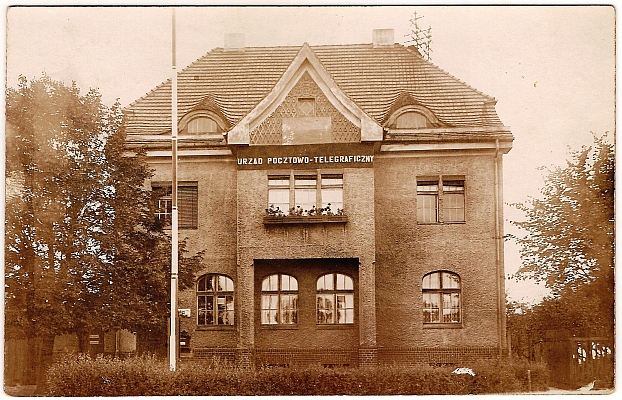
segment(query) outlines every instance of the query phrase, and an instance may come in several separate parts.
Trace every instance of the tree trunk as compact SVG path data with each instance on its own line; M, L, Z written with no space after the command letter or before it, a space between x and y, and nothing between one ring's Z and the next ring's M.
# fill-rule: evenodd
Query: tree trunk
M88 342L88 338L86 333L85 332L81 330L77 330L76 333L78 339L78 343L79 353L82 354L86 354L88 351L88 346L87 348Z
M36 338L36 352L37 356L36 361L36 382L37 388L35 394L38 395L42 395L46 393L47 382L46 377L47 371L53 360L54 335L46 335Z

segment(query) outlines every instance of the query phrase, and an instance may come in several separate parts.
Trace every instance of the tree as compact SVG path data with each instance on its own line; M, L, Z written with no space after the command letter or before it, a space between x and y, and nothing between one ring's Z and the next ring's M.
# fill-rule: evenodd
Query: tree
M157 200L143 184L152 175L141 149L131 156L126 150L122 111L117 103L109 108L102 104L99 93L93 89L83 96L74 85L70 87L44 76L29 83L22 77L18 89L7 89L7 180L17 191L6 203L5 310L5 331L8 338L38 339L41 354L50 357L55 334L75 333L79 336L81 352L85 349L85 338L91 330L126 328L135 331L155 329L166 332L170 306L168 302L170 286L170 240L154 217ZM200 266L201 254L189 257L180 243L180 288L191 286L195 272ZM49 360L40 360L37 364L43 368Z
M614 305L614 273L613 269L614 227L614 147L603 138L594 137L594 145L572 152L566 167L550 170L545 182L541 198L531 198L527 203L514 205L525 213L526 221L512 223L526 231L526 236L516 239L521 246L522 265L515 277L521 279L531 278L544 283L553 291L552 297L545 300L541 307L541 323L553 330L562 328L611 335L613 331Z

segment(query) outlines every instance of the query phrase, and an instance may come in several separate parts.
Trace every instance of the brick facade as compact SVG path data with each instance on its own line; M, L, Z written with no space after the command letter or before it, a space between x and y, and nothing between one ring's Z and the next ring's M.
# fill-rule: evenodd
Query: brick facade
M424 96L416 96L418 85L406 90L400 86L416 82L403 76L436 69L403 46L386 48L398 62L383 65L383 85L376 86L377 48L312 48L306 44L285 63L260 97L253 85L266 71L259 68L266 59L242 52L245 61L235 78L243 80L247 63L257 62L257 76L248 76L248 95L259 96L252 102L229 88L222 85L219 102L207 102L219 126L229 127L222 140L209 136L194 138L186 145L180 140L178 180L198 186L198 228L179 231L180 240L186 238L190 252L205 251L205 268L196 277L215 273L232 279L234 287L234 325L198 324L197 292L191 289L180 293L178 309L190 309L190 317L180 317L180 330L191 336L182 358L218 361L246 366L310 364L364 366L383 364L451 364L473 359L497 357L505 352L505 340L501 157L511 149L512 135L495 117L494 100L440 73L420 75L419 80L432 79ZM337 217L266 217L270 176L297 176L340 176L344 215ZM344 324L327 324L318 322L318 278L328 273L341 274L353 280L354 319ZM262 324L262 279L273 274L286 274L297 279L297 321L293 324ZM449 206L449 195L437 199L439 220L429 224L418 220L417 188L420 181L459 181L463 191L464 219L454 222L443 221L443 209ZM141 109L161 107L150 95L139 101L129 125L129 143L142 144L152 149L150 160L155 170L152 183L171 181L170 157L164 139L144 139L142 128L149 125L147 118L139 124ZM451 312L460 315L449 321L424 323L424 275L450 273L460 287L453 287L452 308L436 311L443 318ZM368 75L353 75L348 68L340 70L338 51L357 57ZM428 124L404 128L395 121L404 110L414 110ZM218 53L196 63L214 62L236 71L237 55ZM308 103L318 102L315 117L297 115L300 96ZM274 69L290 50L266 49L266 58L276 53ZM193 109L181 109L182 122L192 120ZM417 68L402 72L404 63L413 63ZM207 73L190 68L185 74ZM365 93L373 85L374 96Z

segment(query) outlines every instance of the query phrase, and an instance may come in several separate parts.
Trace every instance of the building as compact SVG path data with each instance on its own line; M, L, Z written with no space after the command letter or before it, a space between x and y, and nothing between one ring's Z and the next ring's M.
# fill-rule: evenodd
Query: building
M251 48L239 34L225 37L225 47L214 49L178 73L179 157L178 177L180 239L186 238L192 251L206 250L206 268L197 276L196 289L180 293L181 358L222 358L242 364L287 365L309 363L329 365L412 364L420 363L449 364L475 358L488 358L506 354L503 249L502 155L511 150L513 137L495 113L495 99L476 90L423 59L415 48L393 43L393 30L374 30L372 44ZM161 193L159 219L170 215L171 160L171 82L165 82L127 108L127 146L146 146L155 174L149 185Z

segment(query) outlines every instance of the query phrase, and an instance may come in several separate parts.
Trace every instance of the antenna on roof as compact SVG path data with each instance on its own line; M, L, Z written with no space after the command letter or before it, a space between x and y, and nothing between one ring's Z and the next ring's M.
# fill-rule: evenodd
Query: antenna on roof
M431 29L430 25L427 29L420 28L417 21L425 17L423 15L419 16L415 10L412 18L410 20L411 24L410 29L410 33L403 36L411 38L404 43L413 43L421 55L427 60L431 60L431 56L430 53L432 52L431 45L432 41L431 36Z

